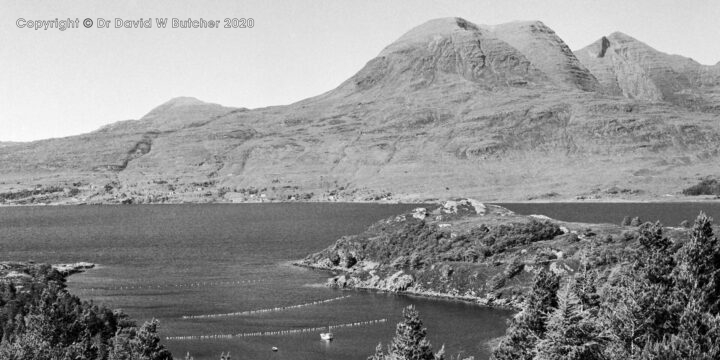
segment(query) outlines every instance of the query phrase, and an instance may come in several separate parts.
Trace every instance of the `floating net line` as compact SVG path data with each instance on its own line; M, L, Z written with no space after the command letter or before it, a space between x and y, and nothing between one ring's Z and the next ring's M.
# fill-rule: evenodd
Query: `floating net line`
M334 329L373 325L387 322L386 317L381 319L371 320L326 326L296 329L255 332L251 332L234 334L213 334L199 335L177 336L166 337L165 339L171 341L197 340L227 339L249 337L274 336L292 335L323 331L330 331Z
M97 291L104 291L149 290L158 289L156 290L175 289L188 289L214 286L235 285L239 285L259 283L266 281L263 279L256 279L254 280L221 281L211 281L173 284L161 284L125 285L109 287L95 287L85 288L82 290Z
M243 316L274 312L282 311L300 308L309 306L322 304L344 299L352 296L349 295L322 300L315 301L301 304L262 309L250 310L238 312L212 314L190 315L185 315L180 318L184 319L193 319L216 318L220 317Z

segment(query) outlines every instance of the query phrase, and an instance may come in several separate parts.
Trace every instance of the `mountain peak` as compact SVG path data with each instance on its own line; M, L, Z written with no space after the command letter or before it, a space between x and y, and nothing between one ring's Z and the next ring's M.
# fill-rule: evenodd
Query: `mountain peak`
M369 61L363 69L333 92L335 94L349 94L371 90L384 94L389 92L395 94L399 91L415 91L433 86L456 89L463 87L489 90L498 88L534 85L547 82L547 78L519 51L497 37L489 27L479 26L459 17L453 17L430 20L410 30L384 49L377 57Z
M593 75L581 64L568 46L552 29L540 21L515 21L490 27L496 36L519 51L529 59L532 63L549 77L555 85L562 87L576 88L588 91L595 90L599 85Z
M607 36L609 37L608 38L615 40L632 41L639 42L638 40L631 36L619 31L616 31Z
M147 119L156 117L162 114L172 111L177 111L189 107L207 105L212 105L214 104L207 103L193 97L176 97L169 100L154 108L142 118Z
M714 77L710 75L703 77L704 72L702 66L691 59L676 55L670 55L657 50L643 42L622 32L615 32L603 37L586 47L575 52L576 56L596 77L600 82L604 92L615 95L622 95L626 97L654 101L666 101L682 105L694 101L686 94L687 90L693 88L696 84L714 81Z
M478 26L460 17L449 17L430 20L420 25L413 28L383 50L380 56L404 47L417 43L426 42L436 37L447 36L459 31L481 31Z
M176 97L171 99L160 105L161 106L167 106L171 107L182 106L190 106L208 104L194 97L189 97L183 96L181 97Z

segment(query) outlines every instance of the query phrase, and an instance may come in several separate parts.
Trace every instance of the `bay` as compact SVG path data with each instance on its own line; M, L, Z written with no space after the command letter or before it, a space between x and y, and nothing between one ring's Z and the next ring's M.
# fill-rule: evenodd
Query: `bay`
M0 252L5 260L48 262L55 263L87 261L99 264L96 269L69 277L69 290L82 298L121 309L140 322L154 318L159 319L163 343L180 359L189 351L196 359L218 359L221 352L230 352L234 359L366 359L379 342L388 343L406 305L415 304L428 329L429 339L437 349L444 344L448 353L487 359L489 355L488 341L503 335L510 312L461 302L368 292L332 290L321 285L331 274L292 266L288 263L330 245L342 235L358 233L377 220L412 209L416 205L338 204L209 204L52 207L0 207ZM342 324L351 325L333 329L336 339L329 343L319 340L319 330L297 331ZM277 335L224 338L206 338L211 335L263 333L280 331ZM275 308L279 311L266 311L236 316L196 317L200 315L233 313ZM203 339L173 340L173 338L203 335Z

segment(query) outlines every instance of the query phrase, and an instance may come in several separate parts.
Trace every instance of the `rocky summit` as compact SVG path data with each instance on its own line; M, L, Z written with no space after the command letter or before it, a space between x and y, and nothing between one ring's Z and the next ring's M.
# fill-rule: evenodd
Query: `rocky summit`
M290 105L253 109L223 107L191 98L176 98L154 109L141 119L117 122L89 134L24 143L0 144L0 202L7 204L295 201L432 201L468 196L489 201L608 199L652 200L683 199L682 190L717 172L720 138L720 65L706 66L681 56L665 54L623 33L612 33L574 53L552 29L541 22L516 22L492 26L474 24L459 17L432 20L405 33L350 78L331 91Z

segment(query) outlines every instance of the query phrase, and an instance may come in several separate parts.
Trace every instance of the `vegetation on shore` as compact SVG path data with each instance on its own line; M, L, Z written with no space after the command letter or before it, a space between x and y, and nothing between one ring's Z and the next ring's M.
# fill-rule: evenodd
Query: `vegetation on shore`
M449 202L435 209L417 209L412 213L380 221L361 234L342 237L333 245L302 260L301 265L317 268L343 271L343 274L330 279L330 285L341 288L363 288L465 299L496 306L519 307L529 292L534 274L542 268L561 273L577 272L583 260L595 267L609 267L626 259L628 250L637 245L636 226L627 225L563 223L539 216L519 216L501 207L462 200Z
M14 360L171 360L173 355L161 344L157 331L158 322L154 319L139 326L124 313L81 300L66 290L65 275L46 264L2 263L0 283L0 359Z
M436 353L433 352L432 346L427 337L427 329L425 328L417 310L411 304L402 311L403 319L396 326L395 335L388 347L386 352L383 350L382 343L378 344L373 355L367 358L369 360L444 360L444 347Z
M717 179L711 178L707 178L702 180L697 184L689 187L683 190L681 194L688 196L709 195L720 196L720 183Z
M374 224L364 233L339 239L334 245L303 260L302 264L311 267L345 271L328 282L332 287L365 288L459 298L490 305L515 307L521 311L511 321L506 335L494 350L493 359L673 359L677 358L712 359L720 357L720 286L720 243L713 233L712 220L702 213L693 226L669 227L629 218L619 225L566 223L537 216L519 216L497 207L479 205L464 200L429 211L422 209Z
M668 237L659 223L645 223L638 229L640 245L629 260L604 271L584 266L582 271L565 279L544 270L537 274L532 290L518 315L513 319L505 337L493 353L494 360L527 359L565 359L570 360L617 359L716 359L720 357L720 260L720 243L713 233L710 218L701 213L696 220L689 239L683 242Z

